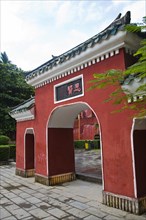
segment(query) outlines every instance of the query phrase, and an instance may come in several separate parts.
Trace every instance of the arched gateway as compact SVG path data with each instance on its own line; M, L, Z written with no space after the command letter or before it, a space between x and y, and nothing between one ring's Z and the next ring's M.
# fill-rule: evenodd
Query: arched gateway
M97 118L100 126L102 147L101 145L102 153L103 203L107 205L138 214L142 212L146 209L146 172L142 171L146 165L146 142L144 139L146 133L145 120L140 127L139 121L132 119L128 110L119 114L110 114L116 108L110 103L103 102L111 91L111 88L100 90L96 90L88 91L89 85L89 81L93 79L93 73L99 72L103 72L109 69L125 69L134 62L132 54L139 46L140 39L136 34L128 33L123 28L125 24L130 23L130 11L121 19L119 15L116 20L103 31L81 44L59 56L54 57L50 60L29 73L26 78L27 82L35 87L35 98L31 98L21 105L17 107L9 114L17 120L17 136L16 143L17 147L16 164L16 174L26 177L34 174L36 181L44 184L51 185L68 181L75 179L75 173L73 141L73 127L74 121L78 114L83 110L89 108L93 111Z

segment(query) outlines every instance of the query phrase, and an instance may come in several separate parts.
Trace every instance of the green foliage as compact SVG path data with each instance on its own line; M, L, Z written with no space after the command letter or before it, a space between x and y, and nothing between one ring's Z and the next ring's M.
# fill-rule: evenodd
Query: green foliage
M74 147L78 149L84 149L85 147L84 148L85 144L85 142L86 141L82 140L77 141L79 140L75 141L74 142Z
M10 153L10 149L8 145L0 145L0 162L8 162Z
M34 94L34 89L29 85L25 82L24 75L24 71L19 68L8 60L6 62L6 58L2 60L2 54L1 52L0 71L0 83L1 81L0 88L0 134L4 134L10 136L10 138L15 131L15 120L10 117L9 113L11 108L21 103L25 100L29 98L30 98L30 96Z
M141 46L134 55L135 56L139 56L138 62L137 62L133 65L128 68L124 73L125 75L134 74L140 73L140 75L138 75L142 78L145 78L146 76L146 39L145 39L141 41Z
M94 140L90 142L89 142L91 149L100 149L100 139L95 139L97 140Z
M9 158L14 160L15 162L16 158L16 145L9 145L10 150L10 154Z
M129 94L127 96L123 93L123 89L121 88L120 84L122 84L126 78L133 75L133 76L137 76L141 78L141 79L146 78L146 38L141 41L140 47L134 55L134 56L138 58L138 60L135 64L131 65L126 71L112 69L107 71L103 73L97 73L93 74L94 80L90 81L91 85L89 89L89 90L94 89L108 88L111 86L113 91L109 96L104 102L107 102L112 101L113 104L122 104L122 108L120 105L120 109L117 111L120 112L126 109L130 109L133 110L137 117L146 116L146 85L144 84L138 87L137 91L135 92L139 92L145 95L143 100L138 100L137 103L128 104L127 100L128 98L132 98L134 96L130 92L125 90L125 92L128 92ZM143 36L146 30L146 17L143 18L143 23L138 26L134 24L135 25L128 25L125 27L127 31L133 32L137 32L142 36Z
M100 147L100 140L76 140L75 142L74 140L74 145L76 149L85 149L85 143L88 143L89 145L89 149L99 149Z
M9 137L4 135L0 135L0 145L8 145L9 141L10 141Z
M7 64L5 63L11 63L11 62L8 57L6 53L6 52L2 53L1 52L0 58L0 62Z
M10 158L11 159L15 161L16 161L16 145L12 144L14 145L0 145L0 162L8 162Z

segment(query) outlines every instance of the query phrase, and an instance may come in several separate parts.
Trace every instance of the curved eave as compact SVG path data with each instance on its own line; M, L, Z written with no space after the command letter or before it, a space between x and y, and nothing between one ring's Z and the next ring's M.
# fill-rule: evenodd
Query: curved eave
M18 111L11 113L10 112L10 116L16 120L17 122L22 121L32 120L35 119L35 115L34 106L33 108L23 111Z
M132 40L130 40L131 38L131 33L127 33L126 31L120 31L115 35L114 35L91 48L90 48L79 55L59 65L54 67L50 70L46 71L45 73L39 74L28 80L27 83L31 85L36 87L40 84L45 82L47 83L53 81L52 79L56 79L66 75L67 74L65 73L70 71L71 74L75 68L77 72L79 66L84 66L85 69L86 65L89 61L93 63L93 61L98 59L102 60L102 57L107 57L111 56L108 54L112 53L116 54L116 53L119 49L124 47L128 49L128 50L132 49L135 52L138 48L140 40L140 38L135 35L134 34Z
M85 51L89 49L88 48L94 47L94 45L99 44L103 41L109 38L110 36L115 35L116 35L119 30L123 30L123 27L127 24L129 24L131 19L131 15L130 11L126 11L128 12L122 17L121 16L122 14L120 13L112 23L102 31L94 36L90 38L84 42L80 44L66 52L58 56L53 56L52 54L52 59L33 70L29 72L30 73L26 76L26 80L28 80L36 76L45 72L49 69L51 69L55 66L59 65L69 60L74 57L79 55Z

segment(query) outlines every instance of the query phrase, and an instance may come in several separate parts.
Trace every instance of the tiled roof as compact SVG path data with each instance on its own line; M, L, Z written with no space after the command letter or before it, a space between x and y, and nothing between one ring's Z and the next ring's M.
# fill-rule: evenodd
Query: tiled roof
M120 83L124 93L128 95L128 103L135 102L140 100L144 100L143 99L146 95L146 91L144 90L138 90L139 87L142 86L146 85L146 78L141 77L141 74L139 73L135 74L131 74L126 76Z
M26 111L30 109L34 106L35 102L34 96L33 98L32 96L31 98L25 101L19 105L13 108L13 110L11 110L10 115L11 115L22 112Z
M108 39L110 36L115 35L119 30L123 30L123 29L125 25L130 23L130 11L128 11L122 18L121 16L121 12L114 21L105 29L99 33L82 43L66 52L58 56L52 56L52 59L33 70L29 72L27 76L26 75L26 80L29 80L39 75L44 73L50 69L65 62L66 62L74 57L75 57L82 53L90 48L94 47L96 44L100 43L104 40Z

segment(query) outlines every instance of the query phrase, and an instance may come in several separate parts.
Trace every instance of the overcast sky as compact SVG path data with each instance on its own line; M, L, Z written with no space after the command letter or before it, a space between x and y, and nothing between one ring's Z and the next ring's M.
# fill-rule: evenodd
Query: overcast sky
M1 52L5 51L12 62L24 70L32 70L52 58L51 55L59 55L79 44L103 30L116 18L119 13L125 14L129 9L131 12L131 22L142 22L142 17L146 15L146 0L74 0L16 0L0 0L1 6L1 44L0 46Z

